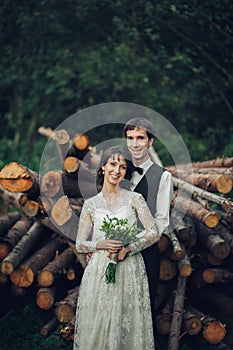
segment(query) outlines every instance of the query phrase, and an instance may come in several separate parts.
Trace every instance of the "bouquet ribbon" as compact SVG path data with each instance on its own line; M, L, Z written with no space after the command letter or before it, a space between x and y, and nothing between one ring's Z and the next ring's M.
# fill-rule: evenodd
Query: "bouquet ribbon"
M110 262L109 260L108 265L105 272L106 282L109 283L115 283L115 275L116 269L118 258L118 253L112 253L110 256Z

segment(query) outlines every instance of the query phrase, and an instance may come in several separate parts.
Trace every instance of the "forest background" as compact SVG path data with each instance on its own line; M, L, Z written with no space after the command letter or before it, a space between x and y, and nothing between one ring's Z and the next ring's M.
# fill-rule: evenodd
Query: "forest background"
M193 161L197 161L233 155L233 66L232 62L233 44L233 2L229 0L135 0L131 1L121 0L4 0L0 6L0 46L1 50L0 73L0 169L8 162L17 161L34 170L38 170L41 156L47 140L38 133L38 127L43 126L55 128L68 117L78 111L97 104L109 102L130 102L148 107L158 112L171 122L182 137ZM34 305L18 311L8 321L13 332L3 332L9 349L49 349L49 343L43 343L38 333L39 326L36 322L42 322ZM119 136L119 128L113 125L92 136L91 144L98 143L104 137L109 139ZM34 324L35 332L32 337L33 330L25 337L27 326L24 322L23 329L18 326L24 314L30 325ZM158 144L157 152L165 164L169 163L169 157ZM67 344L60 343L56 345L51 344L51 348L68 349ZM6 325L5 321L2 326L4 331Z
M67 117L84 108L105 102L130 102L148 107L158 112L171 122L182 136L193 161L211 159L220 156L232 156L233 148L233 66L232 62L233 42L233 2L229 0L171 0L135 0L131 2L123 0L35 0L20 1L6 0L0 4L0 43L1 51L0 74L0 138L0 167L10 161L16 160L34 170L38 169L41 155L47 140L37 133L40 125L56 128ZM109 139L120 132L115 126L102 131ZM101 138L102 134L98 134L90 141L96 144ZM166 165L166 155L159 153Z

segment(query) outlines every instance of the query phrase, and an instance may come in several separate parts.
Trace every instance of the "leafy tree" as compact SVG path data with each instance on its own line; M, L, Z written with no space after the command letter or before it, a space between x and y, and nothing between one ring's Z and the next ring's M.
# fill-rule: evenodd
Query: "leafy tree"
M41 139L36 130L41 125L55 127L67 117L79 110L99 103L119 101L138 103L153 109L165 116L177 129L183 137L194 161L224 155L231 155L232 141L230 136L232 129L232 74L231 53L233 48L232 17L232 2L228 0L218 1L179 0L167 1L137 0L130 3L124 0L109 1L85 0L76 1L32 0L17 2L13 0L6 0L0 7L1 32L0 36L1 50L0 75L1 83L0 87L1 145L1 165L14 159L36 168L46 141Z

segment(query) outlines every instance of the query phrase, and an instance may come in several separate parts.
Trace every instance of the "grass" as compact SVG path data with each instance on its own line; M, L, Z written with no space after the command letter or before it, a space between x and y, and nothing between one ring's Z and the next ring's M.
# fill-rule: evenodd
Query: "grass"
M59 331L55 331L50 337L46 338L40 335L40 329L47 321L53 317L53 310L49 311L40 310L33 301L32 302L22 306L23 305L17 307L0 320L0 350L72 350L73 346L72 342L63 340L59 334ZM192 338L183 337L180 343L179 350L191 350L195 349L206 350L214 350L219 349L219 347L203 342L200 336L199 340L200 344L196 344L194 348L190 346L190 338L195 344L197 339L196 336ZM160 340L160 346L159 350L167 350L167 337L162 337ZM227 347L228 350L233 348ZM224 347L220 349L225 349Z
M64 341L60 336L58 331L51 336L46 338L40 335L40 330L43 325L49 320L50 315L51 314L41 310L33 303L28 304L25 306L18 307L12 311L0 320L0 350L61 350L63 349L68 350L72 350L72 342Z

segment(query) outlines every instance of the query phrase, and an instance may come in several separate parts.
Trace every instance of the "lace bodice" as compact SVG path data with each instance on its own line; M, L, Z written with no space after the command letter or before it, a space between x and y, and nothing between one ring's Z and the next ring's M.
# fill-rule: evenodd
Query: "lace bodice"
M138 217L145 229L137 235L139 239L136 242L130 243L129 247L131 251L129 255L134 254L146 248L155 243L159 240L159 236L155 221L149 210L145 201L141 194L121 189L118 199L115 203L114 208L110 208L102 192L91 198L86 200L84 203L80 217L76 245L77 252L84 253L92 252L96 251L96 241L105 239L105 233L100 230L103 220L107 214L109 217L128 218L128 223L133 225Z

